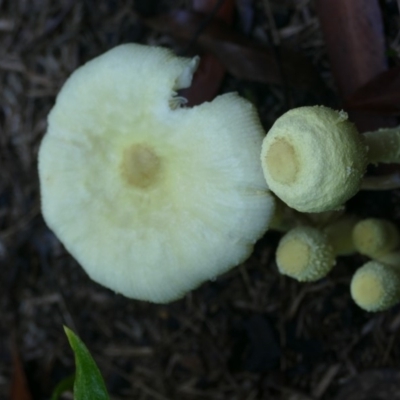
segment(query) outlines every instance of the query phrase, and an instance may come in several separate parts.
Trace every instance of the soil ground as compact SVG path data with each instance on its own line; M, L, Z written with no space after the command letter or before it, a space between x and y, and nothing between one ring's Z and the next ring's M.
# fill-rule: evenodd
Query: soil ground
M113 399L170 400L235 400L274 399L297 400L334 399L345 386L358 379L365 382L376 378L362 378L365 371L377 370L392 382L398 380L395 370L400 362L400 310L398 306L382 313L369 314L356 307L349 295L349 283L353 272L366 260L361 256L339 258L336 267L327 278L313 284L301 284L278 274L273 255L281 234L269 232L258 242L252 255L246 262L214 281L205 284L179 301L166 305L157 305L126 299L90 281L83 270L46 226L41 216L37 164L38 147L46 130L46 118L64 81L81 64L120 43L135 42L172 47L179 51L184 45L169 35L152 30L138 17L138 13L153 15L173 10L189 8L189 1L76 0L52 1L0 0L0 360L0 399L9 399L13 366L13 349L19 351L33 399L49 399L55 384L74 371L73 357L62 328L65 324L77 332L90 349L103 374ZM270 45L276 32L280 35L280 44L295 48L311 61L330 93L329 103L338 104L338 99L313 1L270 0L274 27L265 12L265 1L243 2L244 10L256 12L249 35L254 42ZM227 74L222 84L221 92L236 90L255 102L266 130L287 108L285 85L258 83L241 80ZM349 209L363 216L388 218L398 223L400 216L400 191L362 192L350 202ZM396 1L381 1L388 46L397 61L399 16ZM314 104L319 94L292 90L292 106ZM233 29L241 33L246 15L236 16Z

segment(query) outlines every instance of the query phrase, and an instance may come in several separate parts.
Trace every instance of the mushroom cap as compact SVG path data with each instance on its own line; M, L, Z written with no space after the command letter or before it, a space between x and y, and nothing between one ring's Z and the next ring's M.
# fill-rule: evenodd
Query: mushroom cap
M271 128L263 142L261 157L262 165L265 178L271 190L286 203L291 207L301 212L319 212L337 209L358 191L367 165L367 149L360 135L352 123L348 121L346 112L336 111L323 106L295 108L289 111L280 117Z
M352 232L353 241L357 251L372 258L378 258L396 249L400 243L400 237L399 232L395 224L389 220L374 218L368 218L360 221L356 224Z
M283 236L278 246L276 254L276 260L278 267L280 273L291 277L299 281L315 281L324 277L328 274L335 264L335 256L333 248L329 242L326 234L316 228L305 226L301 226L293 229Z
M351 284L351 296L358 306L367 311L371 312L382 311L387 309L399 302L400 298L400 278L399 271L392 267L376 261L369 261L357 270L352 279Z
M176 58L168 49L126 43L115 48L89 62L74 72L64 85L48 118L48 130L40 146L39 165L43 214L46 222L93 280L128 297L155 302L168 302L180 297L206 280L212 279L246 259L251 253L254 243L266 230L273 211L273 201L264 179L259 161L259 154L264 133L254 107L247 101L232 93L217 97L214 101L192 108L177 108L176 90L189 86L199 59Z

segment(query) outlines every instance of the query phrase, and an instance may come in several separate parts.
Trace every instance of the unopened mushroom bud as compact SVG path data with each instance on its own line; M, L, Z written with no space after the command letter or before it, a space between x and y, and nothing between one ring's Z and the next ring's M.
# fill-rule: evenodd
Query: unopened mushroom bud
M290 110L277 120L265 138L262 147L261 160L265 178L271 190L289 206L301 212L320 212L338 209L359 190L367 163L367 147L354 125L349 121L346 113L321 106L303 107Z
M280 273L288 276L300 281L315 281L326 276L335 264L335 254L333 246L329 242L328 236L321 231L315 228L305 226L301 226L293 229L283 236L278 246L276 254L276 261Z
M178 89L189 87L199 60L176 57L170 50L134 44L125 44L115 48L89 62L74 72L64 85L48 118L48 129L39 150L39 172L41 188L42 210L45 221L93 280L128 297L155 302L167 302L181 297L187 292L244 261L251 253L255 242L266 230L273 211L273 200L263 177L259 157L264 132L253 104L233 93L218 96L214 101L191 108L182 108L183 100L175 96Z
M369 261L357 270L352 279L351 284L351 296L358 306L367 311L373 312L386 310L396 304L400 301L400 275L398 269L377 261Z
M375 259L379 259L386 254L391 252L400 246L400 237L399 232L395 224L390 221L383 219L369 218L359 221L354 227L352 235L354 244L358 252Z

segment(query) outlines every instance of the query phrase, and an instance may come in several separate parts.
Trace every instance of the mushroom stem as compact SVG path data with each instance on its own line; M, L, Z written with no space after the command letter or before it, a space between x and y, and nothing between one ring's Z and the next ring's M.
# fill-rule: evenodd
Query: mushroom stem
M376 258L376 260L383 263L391 266L396 268L400 270L400 251L398 250L396 251L387 253L383 255Z
M342 210L335 210L316 213L307 213L303 214L307 220L309 225L313 226L320 229L323 229L329 225L336 221L341 217L343 216L345 209L340 209Z
M357 270L352 279L351 284L351 296L358 306L367 311L371 312L382 311L391 307L400 301L400 274L397 268L375 261L369 261Z
M395 128L386 128L375 131L367 132L364 135L365 140L368 147L368 159L371 164L384 163L400 163L400 127Z
M400 188L400 172L395 172L390 174L379 176L364 177L361 186L361 190L391 190Z
M323 229L324 233L328 235L329 240L337 256L353 254L356 250L352 237L352 232L354 228L358 221L357 217L350 215L344 215L336 221L330 224Z
M278 197L274 196L275 203L275 207L274 212L269 228L276 231L281 232L287 232L297 226L302 225L309 224L309 222L306 214L300 213L293 209L289 207L282 201Z

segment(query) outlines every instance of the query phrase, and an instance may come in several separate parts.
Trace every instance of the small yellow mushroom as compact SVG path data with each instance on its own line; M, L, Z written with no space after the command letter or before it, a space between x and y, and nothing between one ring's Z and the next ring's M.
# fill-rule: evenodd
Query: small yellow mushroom
M264 175L271 190L289 206L301 212L320 212L338 209L359 190L367 164L367 147L354 125L349 121L346 113L321 106L303 107L290 110L277 120L263 141L261 159Z
M351 284L351 296L358 306L367 311L371 312L382 311L391 307L400 301L400 275L398 269L388 265L375 261L369 261L357 270L352 279Z
M346 113L321 106L295 108L282 115L275 123L264 140L262 148L261 159L265 178L271 190L289 206L301 212L320 212L338 209L361 188L368 189L399 187L398 178L395 174L385 178L367 178L363 182L363 177L368 163L400 163L400 126L395 128L386 128L360 135L354 125L349 121Z
M390 221L383 219L370 218L359 221L354 227L352 235L354 244L358 252L375 259L379 259L386 254L391 252L399 246L400 242L400 237L399 232L395 224Z
M259 157L264 132L253 105L235 93L225 94L208 103L192 108L182 108L183 100L176 97L177 90L190 86L199 59L178 58L168 49L126 43L111 50L89 62L74 72L64 85L48 118L48 130L41 144L39 154L39 173L41 188L42 211L46 222L94 281L128 297L155 302L167 302L182 297L185 293L237 265L250 255L255 242L266 230L273 211L274 202L263 177Z
M318 229L306 226L301 226L293 229L283 236L278 246L276 254L276 261L280 273L288 276L300 281L315 281L327 275L335 264L335 254L333 246L329 242L328 236Z

